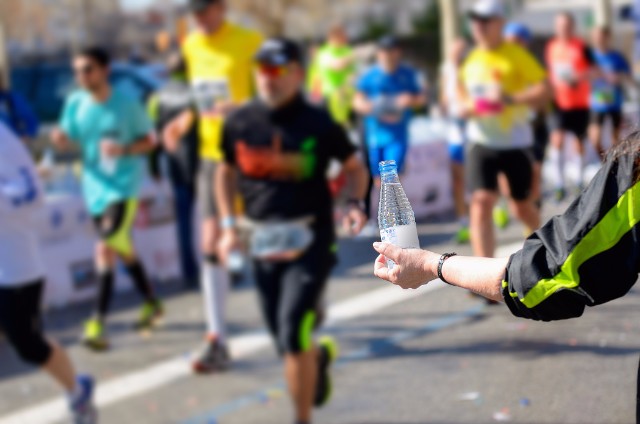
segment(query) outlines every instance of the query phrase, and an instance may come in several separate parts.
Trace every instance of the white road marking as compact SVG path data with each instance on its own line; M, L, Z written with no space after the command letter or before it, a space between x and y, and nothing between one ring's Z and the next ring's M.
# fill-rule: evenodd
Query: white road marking
M177 380L191 375L190 363L182 356L155 364L142 370L111 379L99 385L96 392L96 404L100 409L124 400L168 385ZM386 308L418 297L446 286L442 281L436 280L418 290L405 291L393 286L386 286L354 297L338 303L328 309L327 328L333 327L341 322L372 314ZM68 415L66 400L59 398L28 407L0 418L0 424L52 424L64 419ZM231 337L229 344L232 357L238 359L246 357L272 345L268 333L262 331ZM498 256L508 256L520 248L523 243L515 243L498 249Z

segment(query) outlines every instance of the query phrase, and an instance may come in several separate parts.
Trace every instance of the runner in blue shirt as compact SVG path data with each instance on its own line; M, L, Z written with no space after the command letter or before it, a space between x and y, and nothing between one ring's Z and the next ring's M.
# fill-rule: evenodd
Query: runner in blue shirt
M377 164L382 161L395 160L398 165L398 170L402 172L409 141L409 126L413 109L422 106L426 103L426 96L421 86L418 72L402 62L402 53L399 47L397 40L392 37L385 37L378 42L377 63L363 75L357 84L357 92L354 102L354 109L365 117L365 140L371 166L371 171L377 187L381 186Z
M592 35L593 51L593 57L600 74L592 83L590 103L592 112L590 132L590 138L597 152L602 156L604 152L602 145L603 134L602 132L605 121L610 117L613 127L612 139L614 144L619 140L623 117L622 110L624 99L624 87L625 83L632 81L629 63L621 53L611 48L611 35L609 27L599 27L594 30Z

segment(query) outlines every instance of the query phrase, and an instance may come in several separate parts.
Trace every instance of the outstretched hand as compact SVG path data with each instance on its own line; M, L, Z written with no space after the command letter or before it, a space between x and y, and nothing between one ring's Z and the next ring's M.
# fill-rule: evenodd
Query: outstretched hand
M376 242L373 246L376 251L380 254L376 260L374 270L374 274L381 279L388 281L405 289L416 289L437 278L436 272L437 266L438 256L431 252L418 249L405 249L386 243L382 243ZM395 264L392 268L388 268L387 259L392 260Z

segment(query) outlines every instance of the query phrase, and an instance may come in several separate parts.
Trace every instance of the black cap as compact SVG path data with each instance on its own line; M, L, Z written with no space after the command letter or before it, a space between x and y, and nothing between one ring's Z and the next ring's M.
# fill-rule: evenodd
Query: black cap
M378 48L382 50L389 50L399 48L399 43L397 38L393 36L389 35L387 35L378 40L377 45Z
M193 12L200 12L204 10L211 5L217 3L222 0L188 0L188 8Z
M263 42L259 50L255 56L256 61L270 65L278 66L293 62L301 64L303 63L303 54L301 49L297 43L289 39L277 37L279 38L271 38Z

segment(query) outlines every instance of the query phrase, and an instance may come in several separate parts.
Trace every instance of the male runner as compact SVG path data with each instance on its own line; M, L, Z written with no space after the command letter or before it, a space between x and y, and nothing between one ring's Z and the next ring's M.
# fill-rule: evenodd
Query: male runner
M109 347L104 325L111 303L117 258L121 259L134 285L144 300L137 327L149 328L162 313L162 306L154 294L143 265L138 259L132 240L131 233L136 213L139 188L142 181L144 164L143 156L153 150L154 144L150 135L152 128L143 105L123 92L111 87L109 80L109 56L102 48L90 47L75 54L72 66L80 89L67 98L61 117L59 125L52 133L52 141L58 149L69 149L73 143L80 148L83 165L82 185L85 201L94 221L100 240L96 245L95 262L100 283L94 316L87 321L83 338L86 345L94 350L103 350Z
M207 324L207 345L202 354L192 365L195 372L206 373L227 369L229 358L226 342L225 313L226 298L229 287L229 273L219 265L217 251L219 233L213 185L216 166L222 158L221 143L221 132L224 119L232 111L251 98L253 91L252 79L253 57L263 39L258 33L241 27L226 20L226 0L189 0L189 5L199 29L190 35L183 44L182 51L187 67L187 76L195 95L199 114L200 154L200 176L198 182L198 197L201 207L200 215L202 220L201 239L204 262L201 267L201 280ZM167 128L165 141L171 143L179 139L177 135L186 133L193 123L195 116L193 112L188 111L176 118L175 123Z
M492 210L498 198L498 175L503 172L508 182L512 206L517 217L533 232L539 225L539 212L530 198L532 171L531 149L533 138L529 120L531 108L538 108L549 95L544 71L534 57L518 45L503 41L503 31L505 12L504 6L499 0L479 0L469 13L472 32L476 47L469 55L461 70L462 91L466 99L467 135L469 146L465 160L467 184L472 193L470 212L471 243L476 256L493 257L495 249L495 235L492 223Z
M566 12L557 15L555 25L556 37L547 44L545 54L546 64L555 96L555 109L553 119L553 128L551 136L551 148L549 152L549 158L555 174L555 197L558 202L566 197L563 148L565 138L568 132L574 136L575 148L580 157L579 173L579 186L583 185L584 158L585 152L583 144L587 136L590 116L589 103L591 80L594 61L591 49L579 38L575 34L575 22L573 16Z
M41 313L41 302L45 279L45 270L40 254L36 234L33 229L32 214L42 205L43 193L33 161L21 142L4 123L0 123L0 328L23 361L44 369L67 393L71 415L75 424L92 424L96 422L96 413L93 404L93 378L85 375L76 375L69 357L59 344L44 335Z
M329 366L338 352L335 343L328 339L314 344L312 333L317 322L317 312L330 272L336 261L336 240L334 230L332 201L326 176L329 161L333 158L341 161L348 182L349 208L343 221L352 234L358 234L366 220L362 207L367 180L365 171L344 131L326 112L307 103L302 94L304 75L301 50L293 41L278 38L265 41L257 56L258 68L256 77L259 99L239 109L225 123L223 140L224 162L217 171L216 192L224 233L219 247L223 261L240 245L233 206L237 188L246 205L246 213L252 232L250 251L254 259L254 271L264 317L280 353L284 355L285 376L295 408L297 424L310 424L312 405L323 406L330 396Z
M597 78L592 82L591 93L591 116L590 139L598 153L603 157L605 152L602 146L603 128L605 121L610 118L613 129L611 136L614 145L619 142L623 119L622 108L624 100L624 83L633 83L630 65L622 53L611 47L611 30L607 27L598 27L593 30L592 37L592 52L595 65L600 72Z
M380 178L377 164L382 161L395 160L398 165L398 170L402 174L409 140L409 125L413 109L422 106L426 103L426 97L421 85L418 72L402 61L402 52L396 38L387 35L378 42L377 64L361 77L357 84L357 91L354 101L354 109L365 117L365 134L370 164L376 187L380 187Z
M352 79L356 73L352 48L348 45L348 38L343 25L337 24L330 27L326 43L316 53L313 66L317 75L316 82L334 120L339 123L346 126L349 122L351 110L352 88Z

